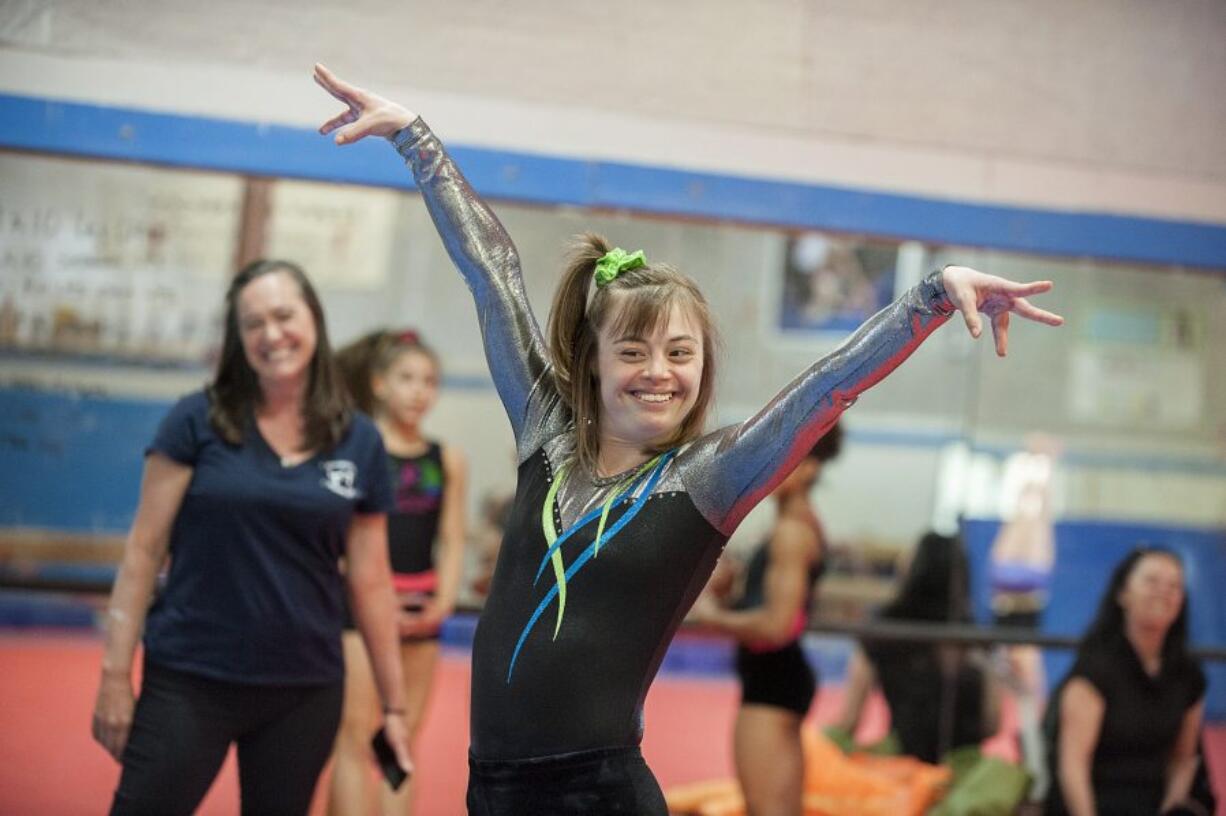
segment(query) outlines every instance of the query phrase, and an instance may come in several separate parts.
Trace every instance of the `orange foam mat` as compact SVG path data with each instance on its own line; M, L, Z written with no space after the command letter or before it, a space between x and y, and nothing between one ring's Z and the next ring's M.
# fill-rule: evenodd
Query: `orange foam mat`
M0 811L4 814L41 814L51 816L105 812L118 777L118 766L90 739L89 728L102 644L95 635L15 631L0 634ZM728 678L699 679L665 676L657 680L647 701L644 755L664 788L732 775L730 736L737 700L736 684ZM468 725L467 702L469 687L468 655L447 653L441 662L432 703L415 755L419 773L418 808L419 816L453 816L463 813ZM206 816L227 816L238 813L237 776L232 755L198 812ZM1218 790L1226 790L1226 726L1208 729L1208 748ZM813 717L819 723L830 722L839 705L838 690L824 690L819 696ZM878 702L868 730L882 730L885 718ZM324 813L318 795L311 815Z

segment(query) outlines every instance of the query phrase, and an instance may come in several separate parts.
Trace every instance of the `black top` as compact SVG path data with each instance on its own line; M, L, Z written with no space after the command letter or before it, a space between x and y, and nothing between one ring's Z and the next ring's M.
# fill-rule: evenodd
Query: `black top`
M1086 679L1103 697L1105 705L1099 739L1092 759L1091 780L1100 814L1151 816L1157 813L1164 794L1167 766L1187 712L1203 698L1207 685L1201 668L1191 659L1164 663L1157 676L1148 675L1127 638L1120 634L1110 645L1082 651L1047 711L1046 730L1050 741L1049 758L1053 780L1058 780L1059 700L1064 686L1073 676ZM1055 814L1067 813L1058 781L1051 788L1047 812Z
M878 680L890 711L891 727L898 737L904 753L930 763L938 763L945 752L962 746L977 745L989 736L984 718L986 683L983 670L968 661L965 654L954 651L941 652L939 647L902 643L880 642L865 644L865 652L874 666Z
M251 421L243 445L232 445L217 436L208 420L208 396L198 391L179 400L162 423L149 449L194 469L170 535L170 566L166 583L148 612L144 640L148 660L169 668L235 683L280 685L332 683L344 677L340 643L344 587L337 560L345 551L349 526L355 513L384 513L392 504L382 439L370 419L356 414L338 446L294 466L285 468Z
M747 610L759 608L765 604L765 577L770 564L770 538L756 548L747 566L743 591L733 606L735 610ZM806 627L810 616L815 586L825 569L824 559L817 558L809 566L807 577L807 587L804 602L793 624L793 635L788 642L777 647L760 647L753 644L738 643L738 649L758 653L786 648L798 640Z
M472 754L485 760L545 756L601 747L638 745L642 735L642 703L677 627L706 581L726 539L697 510L687 491L652 492L630 525L593 554L592 546L599 520L593 519L562 544L563 562L570 568L578 565L567 581L569 600L559 627L556 579L549 567L537 578L547 546L540 513L554 473L543 450L519 467L516 497L488 597L473 642L472 705ZM623 500L609 513L606 529L613 527L632 508L632 500ZM552 521L558 533L563 526L556 510ZM543 603L544 614L533 617Z
M388 518L389 551L393 572L400 574L428 573L434 568L433 546L439 526L440 514L445 487L445 476L440 445L432 440L424 453L413 458L388 454L388 468L394 492L394 508Z

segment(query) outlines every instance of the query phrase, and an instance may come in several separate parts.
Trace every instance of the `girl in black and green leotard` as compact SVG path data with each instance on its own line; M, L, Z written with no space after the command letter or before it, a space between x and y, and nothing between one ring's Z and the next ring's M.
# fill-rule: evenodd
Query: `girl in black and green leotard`
M713 333L707 304L695 284L672 268L617 250L592 234L579 239L555 298L546 340L528 307L515 245L422 120L402 107L351 85L317 65L315 80L348 107L320 128L344 145L368 136L386 136L406 160L448 251L474 295L490 369L516 438L519 470L515 502L473 649L469 813L666 813L660 790L639 755L643 700L674 632L703 586L726 540L749 510L778 484L862 391L886 376L959 307L973 335L980 334L980 311L990 314L999 354L1004 354L1010 312L1057 326L1062 319L1029 304L1024 297L1049 290L1050 282L1018 284L958 266L936 272L861 327L844 345L803 372L753 418L706 435L703 425L714 382Z

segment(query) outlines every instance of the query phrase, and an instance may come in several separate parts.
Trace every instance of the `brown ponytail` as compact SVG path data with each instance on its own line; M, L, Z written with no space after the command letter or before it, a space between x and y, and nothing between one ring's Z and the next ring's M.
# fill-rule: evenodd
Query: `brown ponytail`
M357 408L368 415L372 415L375 407L375 399L371 385L373 361L379 356L380 348L386 341L388 331L381 329L369 333L348 344L337 351L335 357L343 381Z

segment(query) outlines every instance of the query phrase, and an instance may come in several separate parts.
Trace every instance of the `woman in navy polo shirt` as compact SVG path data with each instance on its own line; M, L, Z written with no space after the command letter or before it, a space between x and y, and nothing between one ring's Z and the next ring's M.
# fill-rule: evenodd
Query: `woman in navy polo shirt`
M182 398L169 412L148 449L138 508L110 601L102 674L93 723L94 737L124 766L111 813L190 814L207 792L231 744L237 744L243 813L305 814L337 728L344 688L340 641L345 581L351 590L355 617L372 657L388 735L404 768L410 767L386 535L391 493L381 439L368 418L353 412L336 375L319 299L300 268L282 261L256 261L237 274L228 291L224 341L216 378L207 388ZM135 702L131 682L132 657L143 624L145 653L140 699ZM149 607L156 576L170 555L166 585ZM342 553L349 563L347 578L336 567Z

